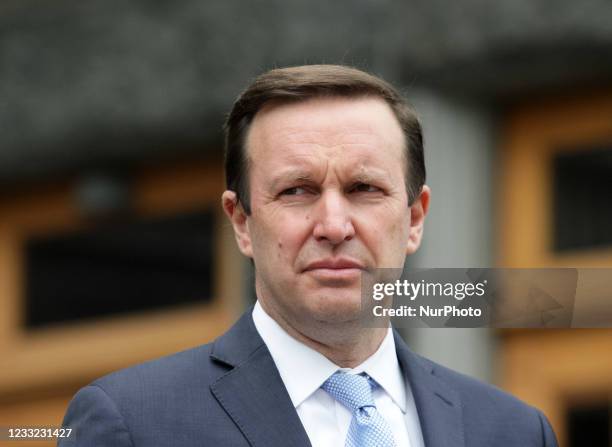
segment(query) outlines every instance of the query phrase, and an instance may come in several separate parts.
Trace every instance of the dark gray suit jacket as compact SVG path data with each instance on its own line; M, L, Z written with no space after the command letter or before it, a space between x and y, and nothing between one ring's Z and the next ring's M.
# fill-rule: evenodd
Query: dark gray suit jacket
M71 402L64 420L64 426L73 428L73 437L59 442L59 446L108 447L202 446L307 447L310 443L269 352L255 327L249 309L230 330L212 343L110 374L81 389ZM404 374L413 391L426 447L552 447L557 445L552 429L542 413L496 388L457 373L412 353L399 335L395 333L397 355Z

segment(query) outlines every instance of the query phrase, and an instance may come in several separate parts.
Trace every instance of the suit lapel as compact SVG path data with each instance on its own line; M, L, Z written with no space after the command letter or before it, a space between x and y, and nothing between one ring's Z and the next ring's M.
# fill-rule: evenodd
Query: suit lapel
M309 447L311 444L292 403L268 349L256 330L249 309L232 328L215 342L211 354L212 359L233 368L211 385L211 392L253 447ZM410 386L413 394L426 447L464 447L465 443L460 399L457 393L438 377L432 364L412 353L398 333L394 331L397 355L406 381Z
M253 447L309 447L311 444L298 416L267 347L259 335L252 320L251 312L247 311L239 321L225 334L216 341L211 354L214 360L225 363L233 368L211 385L211 391L220 404L236 424Z
M430 364L410 351L399 334L395 330L394 332L397 355L405 377L406 383L410 385L415 401L425 444L426 447L464 447L465 443L460 399L457 393L438 377L435 374L435 368Z

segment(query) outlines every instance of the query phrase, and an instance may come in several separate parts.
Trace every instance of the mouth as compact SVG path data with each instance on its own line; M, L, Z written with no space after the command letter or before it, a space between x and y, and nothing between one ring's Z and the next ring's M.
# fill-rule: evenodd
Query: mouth
M321 280L347 282L351 282L360 277L365 268L365 266L357 261L345 258L338 258L336 259L326 259L314 262L310 264L304 269L304 273L311 275Z

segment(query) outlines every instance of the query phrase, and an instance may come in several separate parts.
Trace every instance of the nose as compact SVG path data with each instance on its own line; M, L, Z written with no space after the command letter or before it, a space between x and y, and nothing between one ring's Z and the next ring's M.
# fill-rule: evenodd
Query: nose
M342 193L334 191L326 191L321 196L314 211L315 224L313 230L313 235L317 241L326 241L333 245L337 245L345 241L351 240L355 236L355 231L350 213L349 205Z

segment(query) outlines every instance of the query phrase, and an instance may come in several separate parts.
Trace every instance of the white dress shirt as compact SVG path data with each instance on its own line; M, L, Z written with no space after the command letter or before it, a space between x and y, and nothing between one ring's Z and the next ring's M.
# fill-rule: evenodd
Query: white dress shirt
M397 358L392 330L389 329L381 345L375 353L355 368L341 368L313 349L298 341L284 331L263 309L257 301L252 315L257 330L269 350L295 408L313 447L336 447L344 445L352 416L348 409L338 402L320 387L332 374L339 370L354 374L365 372L381 386L373 391L374 402L378 410L392 428L397 447L425 447L414 400L409 384L405 382Z

